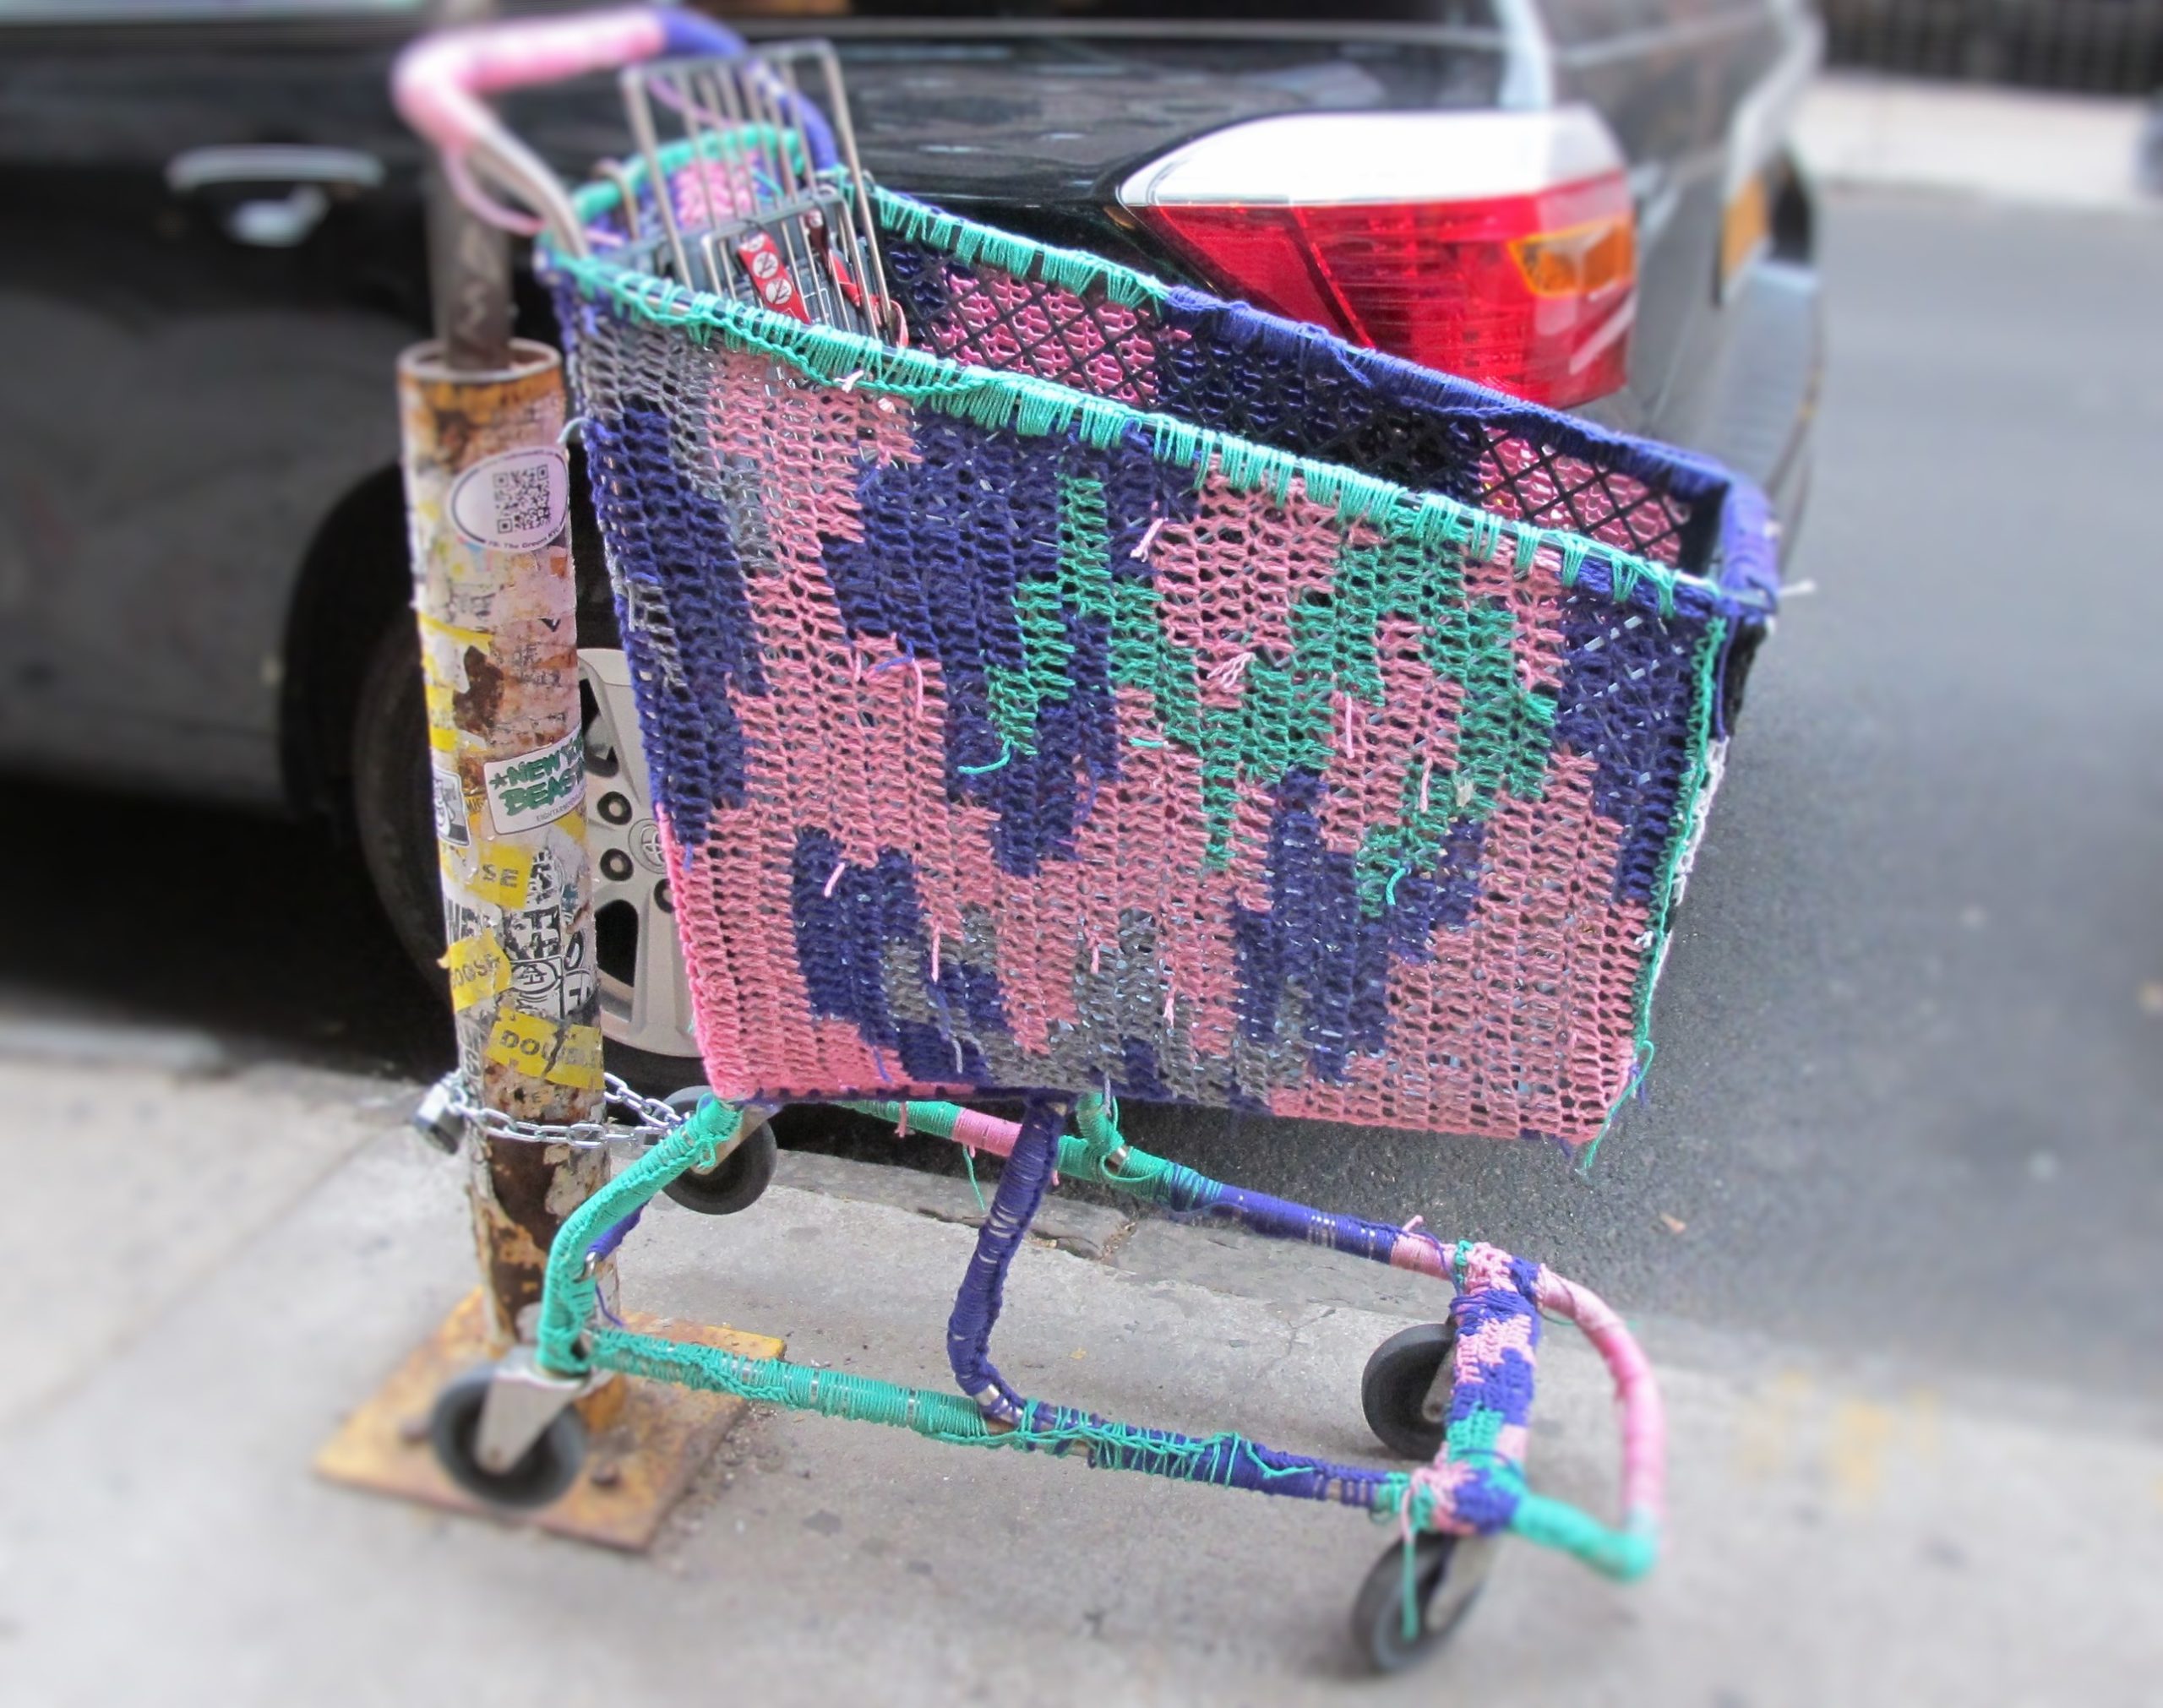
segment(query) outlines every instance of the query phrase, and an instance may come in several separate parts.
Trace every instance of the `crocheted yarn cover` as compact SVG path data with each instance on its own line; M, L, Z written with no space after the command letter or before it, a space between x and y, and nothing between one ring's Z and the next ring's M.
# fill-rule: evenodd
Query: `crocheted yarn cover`
M1761 499L1719 471L1208 297L1007 238L882 195L890 269L916 348L906 359L594 261L550 264L644 727L709 1077L723 1096L774 1100L1066 1088L1426 1130L1592 1140L1633 1080L1665 922L1720 735L1723 662L1768 614L1773 575Z

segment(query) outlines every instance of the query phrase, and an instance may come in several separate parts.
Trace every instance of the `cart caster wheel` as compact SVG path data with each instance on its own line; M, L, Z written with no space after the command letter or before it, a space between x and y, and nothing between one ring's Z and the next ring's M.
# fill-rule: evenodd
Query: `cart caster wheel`
M432 1413L430 1439L436 1457L446 1473L466 1492L494 1506L519 1509L537 1508L553 1502L575 1482L586 1451L586 1427L575 1407L566 1406L516 1464L501 1473L484 1468L475 1455L475 1441L493 1368L483 1364L453 1380L440 1392Z
M1485 1586L1493 1556L1496 1538L1424 1532L1413 1542L1413 1600L1415 1624L1411 1636L1405 1635L1404 1549L1401 1543L1389 1547L1369 1573L1355 1600L1352 1620L1354 1640L1363 1657L1377 1673L1394 1673L1412 1665L1441 1646L1460 1624Z
M711 1170L687 1172L664 1189L666 1195L684 1207L703 1215L732 1215L748 1208L760 1197L774 1177L777 1161L777 1145L770 1118L761 1115L757 1126ZM666 1100L669 1106L688 1115L711 1093L701 1085L678 1091Z
M1379 1346L1367 1362L1361 1384L1361 1406L1371 1430L1384 1446L1405 1459L1431 1461L1443 1447L1452 1392L1451 1367L1457 1336L1455 1322L1418 1325L1401 1331Z

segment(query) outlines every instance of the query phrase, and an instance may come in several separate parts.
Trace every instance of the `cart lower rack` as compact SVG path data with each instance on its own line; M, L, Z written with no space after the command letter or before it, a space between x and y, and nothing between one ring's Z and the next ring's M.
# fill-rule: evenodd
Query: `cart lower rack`
M1353 1507L1398 1531L1356 1600L1354 1628L1376 1665L1398 1667L1446 1636L1483 1583L1489 1557L1474 1542L1507 1531L1569 1553L1608 1576L1628 1581L1649 1570L1657 1555L1663 1493L1664 1416L1651 1368L1622 1320L1591 1291L1493 1247L1321 1210L1218 1182L1128 1145L1102 1099L1080 1098L1072 1112L1038 1101L1019 1125L946 1103L857 1103L858 1112L1007 1159L948 1326L949 1357L963 1387L983 1401L646 1335L597 1321L596 1260L620 1243L654 1197L666 1191L691 1208L743 1209L771 1172L771 1134L764 1119L707 1096L692 1114L573 1214L551 1251L536 1348L511 1384L487 1368L445 1392L434 1419L437 1451L463 1487L500 1505L544 1504L568 1488L583 1461L584 1431L569 1402L603 1371L662 1380L823 1415L907 1428L947 1445L1081 1455L1088 1465ZM989 1346L1004 1279L1054 1175L1106 1187L1174 1212L1224 1219L1264 1236L1324 1246L1435 1279L1454 1289L1444 1321L1392 1337L1370 1359L1360 1395L1370 1425L1387 1444L1430 1461L1410 1470L1376 1470L1277 1450L1229 1430L1201 1437L1135 1425L1015 1395L989 1363ZM1615 1382L1623 1445L1622 1520L1614 1526L1527 1487L1523 1471L1543 1313L1576 1323L1603 1358ZM483 1462L489 1396L508 1386L520 1403L493 1422L499 1466Z

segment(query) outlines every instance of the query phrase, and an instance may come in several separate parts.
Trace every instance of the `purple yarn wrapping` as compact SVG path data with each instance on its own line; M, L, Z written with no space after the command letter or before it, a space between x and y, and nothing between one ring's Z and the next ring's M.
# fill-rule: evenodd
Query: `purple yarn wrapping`
M1542 1322L1536 1301L1539 1265L1513 1256L1508 1263L1509 1286L1478 1288L1458 1294L1450 1308L1462 1344L1482 1330L1523 1319L1529 1351L1505 1348L1497 1357L1468 1373L1460 1362L1447 1416L1453 1426L1483 1412L1496 1413L1507 1424L1528 1426L1534 1397L1536 1350L1541 1337ZM1523 1478L1512 1471L1482 1463L1479 1473L1460 1483L1451 1494L1452 1515L1481 1534L1492 1533L1507 1527L1523 1497Z
M1259 1235L1325 1247L1387 1265L1398 1243L1408 1237L1399 1227L1359 1217L1330 1212L1208 1178L1190 1170L1174 1169L1168 1175L1165 1203L1175 1213L1202 1211L1226 1216Z
M1091 1468L1126 1470L1297 1499L1334 1501L1371 1511L1392 1473L1370 1467L1339 1464L1310 1455L1282 1452L1240 1437L1203 1439L1169 1430L1136 1429L1124 1431L1119 1445L1095 1440L1088 1444L1087 1456ZM1103 1425L1105 1420L1080 1410L1036 1402L1028 1407L1027 1429L1043 1433Z
M845 624L856 635L891 638L907 655L938 665L945 699L946 785L951 797L985 807L996 816L993 854L1003 871L1032 876L1045 861L1073 858L1075 834L1097 785L1117 778L1122 753L1110 667L1109 619L1065 611L1067 692L1037 707L1026 752L1011 746L994 723L989 694L993 670L1018 676L1025 661L1016 613L1016 590L1026 581L1057 587L1063 574L1057 542L1062 477L1098 481L1112 499L1111 574L1116 579L1150 579L1149 565L1131 557L1153 514L1180 520L1195 513L1191 480L1156 458L1137 429L1103 449L1067 438L989 435L968 421L924 412L913 422L918 459L866 467L857 485L861 537L824 540L821 557Z
M1687 714L1696 692L1697 632L1681 624L1620 609L1603 596L1579 590L1564 604L1565 662L1554 730L1556 746L1596 760L1594 810L1626 828L1613 886L1614 895L1649 906L1664 876L1663 857L1694 756Z
M735 547L735 520L727 503L682 479L675 468L667 419L658 410L633 404L618 419L589 418L584 431L597 516L626 605L623 634L657 793L672 824L704 825L719 806L740 807L744 801L746 753L733 698L766 693L758 639ZM678 623L707 642L679 653L662 653L638 617L648 601L671 611Z
M919 968L929 966L929 943L913 865L903 853L886 848L870 868L847 863L838 841L823 830L800 831L792 864L791 899L798 961L814 1013L853 1021L866 1042L897 1053L906 1072L923 1083L959 1078L982 1084L989 1075L978 1046L964 1036L1008 1030L1005 1006L995 974L954 955L945 958L935 983L922 972L920 991L949 1020L945 1028L894 1014L885 983L885 953L891 944L908 945Z
M1260 1043L1273 1038L1287 993L1296 993L1303 1007L1303 1034L1313 1073L1322 1082L1343 1083L1354 1053L1375 1055L1387 1047L1387 971L1392 960L1424 959L1437 927L1462 927L1477 906L1484 826L1468 820L1452 825L1432 873L1408 873L1392 889L1380 916L1370 916L1359 901L1354 857L1328 848L1320 814L1326 785L1312 770L1294 770L1278 784L1266 864L1270 906L1263 912L1236 908L1233 922L1237 961L1238 1010L1245 1035Z
M1005 1276L1049 1185L1065 1120L1065 1106L1038 1096L1027 1101L1019 1134L1005 1165L950 1315L946 1337L950 1363L963 1392L985 1404L987 1413L1017 1421L1027 1403L1008 1385L989 1359L988 1344L1002 1303Z
M628 1216L612 1225L588 1246L586 1254L589 1259L603 1260L613 1254L630 1232L637 1226L643 1213L644 1205Z

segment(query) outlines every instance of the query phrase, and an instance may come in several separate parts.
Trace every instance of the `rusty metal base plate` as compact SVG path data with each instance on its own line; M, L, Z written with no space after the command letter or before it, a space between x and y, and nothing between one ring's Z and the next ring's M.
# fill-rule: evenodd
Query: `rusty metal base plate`
M314 1469L330 1480L456 1511L514 1519L550 1532L632 1552L649 1548L666 1514L723 1436L748 1409L741 1399L620 1375L581 1404L591 1430L587 1462L574 1488L552 1505L532 1514L506 1515L466 1495L441 1470L428 1442L428 1422L436 1395L445 1382L491 1356L482 1297L477 1290L466 1298L318 1453ZM774 1337L629 1313L624 1320L635 1330L763 1358L779 1357L786 1343Z

